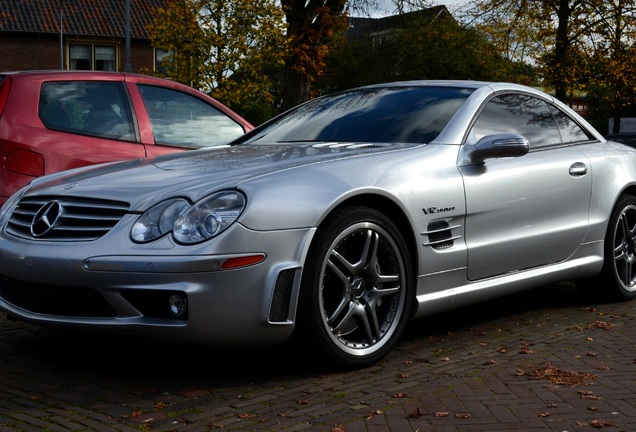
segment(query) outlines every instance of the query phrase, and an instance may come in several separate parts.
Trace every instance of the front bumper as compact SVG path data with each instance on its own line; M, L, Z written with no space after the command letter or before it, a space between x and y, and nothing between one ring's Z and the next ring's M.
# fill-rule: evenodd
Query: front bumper
M38 325L126 332L149 338L176 342L240 346L272 345L289 338L293 329L302 265L314 229L255 232L236 224L217 239L196 246L178 246L166 238L149 245L137 245L128 240L127 232L115 229L99 240L88 242L45 242L14 238L5 234L0 236L0 308L12 316ZM226 259L262 253L264 258L260 263L227 270L221 268ZM171 316L167 299L173 293L187 298L188 312L182 316ZM221 249L231 253L220 253Z

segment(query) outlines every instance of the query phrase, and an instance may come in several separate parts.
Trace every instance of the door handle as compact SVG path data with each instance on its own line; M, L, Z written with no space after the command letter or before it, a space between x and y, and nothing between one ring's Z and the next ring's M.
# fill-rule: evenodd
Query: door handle
M578 177L583 176L587 174L588 170L587 166L584 163L580 162L576 162L570 166L569 173L572 176Z

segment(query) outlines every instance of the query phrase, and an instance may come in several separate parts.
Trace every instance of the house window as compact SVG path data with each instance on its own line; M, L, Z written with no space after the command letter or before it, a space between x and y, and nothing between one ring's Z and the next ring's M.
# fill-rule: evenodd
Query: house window
M69 45L70 63L70 70L87 70L116 71L116 46L86 45L74 44Z
M155 51L155 71L162 73L164 75L166 75L169 68L172 60L170 56L172 55L172 51L168 51L156 48Z

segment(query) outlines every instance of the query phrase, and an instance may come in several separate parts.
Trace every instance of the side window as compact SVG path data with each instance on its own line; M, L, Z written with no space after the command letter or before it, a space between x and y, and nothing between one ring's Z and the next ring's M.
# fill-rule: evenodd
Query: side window
M152 126L156 143L164 145L191 148L199 148L223 145L244 134L243 128L231 118L213 106L189 94L172 89L147 85L139 85L139 89L145 104Z
M583 129L570 117L567 114L555 107L551 107L557 123L564 143L570 143L590 140L594 138Z
M135 133L131 110L126 91L120 82L68 81L43 82L40 95L39 112L40 119L48 129L118 140L135 141Z
M561 143L561 137L555 120L548 104L540 99L526 95L518 94L506 94L497 96L490 100L479 116L471 131L472 139L477 140L487 135L502 133L516 133L522 135L529 141L531 148L534 148Z

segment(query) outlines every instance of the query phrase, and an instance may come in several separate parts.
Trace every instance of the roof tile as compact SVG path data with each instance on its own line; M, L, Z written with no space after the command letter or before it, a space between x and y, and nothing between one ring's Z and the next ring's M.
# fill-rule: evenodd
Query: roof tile
M0 0L0 32L60 33L60 5L62 8L63 32L68 35L87 36L125 37L125 0ZM151 23L154 10L166 4L168 0L130 0L131 22L131 38L148 38L147 25Z

